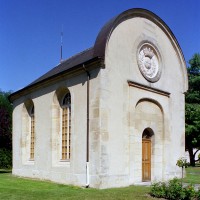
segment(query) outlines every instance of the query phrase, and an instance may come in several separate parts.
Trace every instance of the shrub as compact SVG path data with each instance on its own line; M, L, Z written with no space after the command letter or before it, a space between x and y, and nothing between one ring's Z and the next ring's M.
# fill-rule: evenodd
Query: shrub
M167 197L166 196L166 183L162 182L157 182L159 183L155 183L151 185L150 191L150 195L154 197L161 198Z
M183 157L182 157L178 160L177 161L176 165L183 168L184 167L188 167L188 165L187 160Z
M181 182L182 184L183 174L183 170L184 166L186 169L188 166L187 160L183 157L179 159L178 159L176 164L177 166L182 168L182 177Z
M197 200L200 200L200 186L197 192L196 191L196 196Z
M187 200L194 199L196 195L196 192L193 185L188 185L187 187L183 188L184 193L185 197L184 199Z
M8 150L4 148L2 149L0 149L0 168L5 168L9 169L7 168L12 168L12 151L10 150Z
M185 186L187 187L182 187L182 185L177 178L171 179L168 183L160 182L152 184L150 188L150 195L154 197L161 198L163 198L173 200L200 200L200 189L196 192L193 185Z
M170 180L166 189L166 196L165 198L173 200L180 199L184 199L185 196L184 193L182 186L182 184L177 180L179 179L175 178L171 180Z

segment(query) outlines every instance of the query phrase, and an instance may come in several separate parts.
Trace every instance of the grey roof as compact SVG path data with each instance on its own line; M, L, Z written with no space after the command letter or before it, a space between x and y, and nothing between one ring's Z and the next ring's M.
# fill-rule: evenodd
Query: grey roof
M158 16L151 12L147 10L139 8L135 8L126 11L120 14L113 18L104 25L100 31L97 37L93 47L86 50L80 53L75 55L59 64L59 65L55 67L39 78L24 88L10 95L11 102L16 94L18 97L21 92L33 87L46 81L59 75L63 73L67 73L71 70L72 70L85 63L94 59L103 59L105 55L105 53L106 45L109 39L112 32L118 24L122 23L121 22L130 18L137 17L141 17L146 18L152 21L160 27L168 36L173 38L174 41L179 48L182 55L183 56L181 49L175 37L170 29Z
M93 48L90 48L73 56L68 59L63 61L58 65L39 78L30 84L29 86L36 84L49 78L62 73L72 68L88 61L94 58L93 53Z

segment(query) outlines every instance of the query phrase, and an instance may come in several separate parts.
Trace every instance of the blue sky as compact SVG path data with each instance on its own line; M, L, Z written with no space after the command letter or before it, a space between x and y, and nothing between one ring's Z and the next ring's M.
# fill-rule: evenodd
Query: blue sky
M153 12L166 22L176 37L181 47L188 65L189 60L193 54L200 51L200 0L118 0L27 0L0 0L0 89L4 91L15 91L24 87L54 67L59 63L60 55L60 35L62 24L64 33L63 40L63 58L65 59L81 51L93 46L96 37L101 28L109 19L130 8L144 8Z

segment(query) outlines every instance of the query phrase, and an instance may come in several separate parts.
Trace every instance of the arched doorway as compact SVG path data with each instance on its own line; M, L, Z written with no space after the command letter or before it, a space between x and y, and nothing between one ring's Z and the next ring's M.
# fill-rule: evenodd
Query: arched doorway
M134 127L133 132L133 145L130 143L133 155L131 151L131 154L133 158L132 160L134 164L131 166L133 179L136 182L149 181L153 181L162 180L163 176L164 159L163 154L164 153L163 149L164 145L164 117L163 113L162 108L157 102L150 99L141 99L137 104L135 109L134 118L132 118ZM147 162L141 163L146 159L144 153L149 152L146 156L150 155L148 166ZM143 138L143 144L141 143ZM148 148L148 151L144 150Z
M142 138L142 181L151 181L151 138L154 134L152 130L153 129L147 128L143 131Z

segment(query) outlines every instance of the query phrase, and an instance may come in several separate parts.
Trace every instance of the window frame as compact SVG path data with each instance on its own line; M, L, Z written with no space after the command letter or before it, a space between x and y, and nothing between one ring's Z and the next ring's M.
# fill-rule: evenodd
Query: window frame
M60 151L61 149L60 156L60 161L63 162L70 161L71 153L71 96L70 92L69 92L65 94L61 100L61 121L60 119L61 125L61 140ZM64 136L64 141L63 139ZM68 101L67 99L68 97ZM65 135L64 133L65 131Z
M30 156L29 160L31 161L34 161L35 155L35 112L34 105L33 105L30 110L30 153L29 158Z

